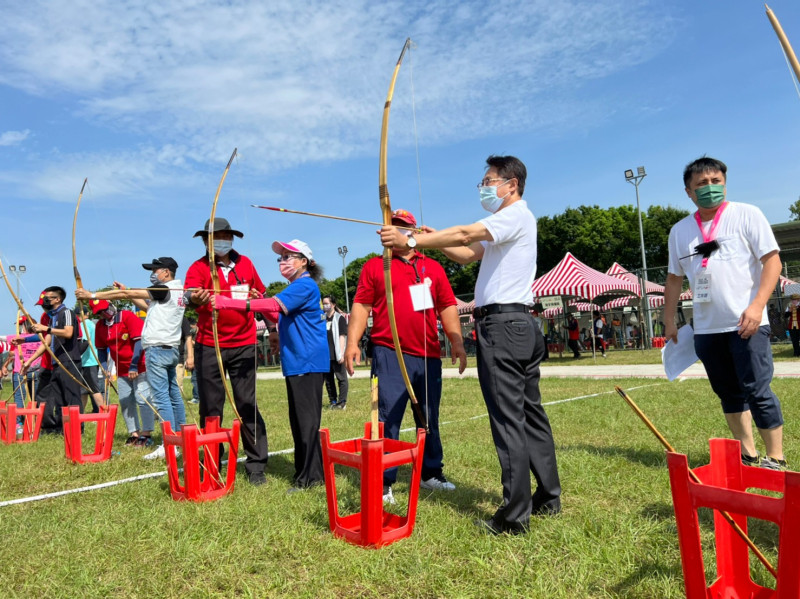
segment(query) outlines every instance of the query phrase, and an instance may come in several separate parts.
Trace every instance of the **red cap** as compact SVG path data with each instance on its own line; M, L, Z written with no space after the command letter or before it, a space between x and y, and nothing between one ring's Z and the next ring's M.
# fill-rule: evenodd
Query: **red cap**
M40 294L39 299L36 303L35 305L41 305L43 304L43 300L45 296L45 291L42 291Z
M108 309L109 305L108 301L100 299L94 299L89 302L91 310L95 315Z
M417 222L413 214L403 209L397 209L392 212L392 220L399 220L403 222L412 227L417 227Z

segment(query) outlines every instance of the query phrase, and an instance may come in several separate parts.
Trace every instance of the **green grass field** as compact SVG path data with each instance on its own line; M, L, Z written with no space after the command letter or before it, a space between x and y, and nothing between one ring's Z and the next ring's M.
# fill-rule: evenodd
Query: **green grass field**
M0 507L4 556L0 574L1 597L477 597L683 597L683 583L664 450L613 389L615 383L624 387L677 450L688 453L692 466L708 463L708 438L728 435L721 411L705 380L678 382L627 379L612 381L543 379L544 402L578 398L549 406L563 487L563 513L558 517L532 520L530 535L490 537L480 533L472 521L490 516L501 501L500 472L477 379L444 380L441 429L445 453L445 473L459 488L451 493L421 491L416 528L411 537L379 550L362 549L333 537L329 531L324 486L287 496L293 470L291 453L270 458L267 486L251 487L241 471L233 494L208 504L172 501L165 476L37 502ZM32 445L0 446L0 501L117 480L164 469L164 463L143 462L142 451L123 447L126 435L119 417L114 448L121 453L101 464L73 465L64 458L63 439L47 437ZM292 447L283 381L265 381L258 384L259 403L267 424L271 452ZM324 411L322 424L338 440L360 435L368 415L368 381L352 380L347 411ZM358 511L358 481L336 472L343 511ZM773 387L783 400L785 418L790 424L798 419L793 380L776 380ZM759 546L776 564L777 530L767 526L753 526ZM795 465L800 459L792 426L786 430L787 459ZM406 499L408 473L405 469L395 490L399 503ZM755 561L754 580L771 586L771 576ZM710 552L713 541L710 516L706 514L705 545ZM713 578L713 563L707 554L707 573ZM189 406L190 422L196 418L196 406Z

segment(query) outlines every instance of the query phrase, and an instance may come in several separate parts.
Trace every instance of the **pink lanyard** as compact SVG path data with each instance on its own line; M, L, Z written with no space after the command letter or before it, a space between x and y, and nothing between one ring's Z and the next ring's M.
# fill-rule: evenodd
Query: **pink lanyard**
M727 200L721 204L714 217L707 233L704 230L699 212L695 212L695 219L703 237L703 241L706 242L712 241L715 237L716 230L718 226L720 218L728 204ZM702 261L702 268L707 268L708 258L704 257Z

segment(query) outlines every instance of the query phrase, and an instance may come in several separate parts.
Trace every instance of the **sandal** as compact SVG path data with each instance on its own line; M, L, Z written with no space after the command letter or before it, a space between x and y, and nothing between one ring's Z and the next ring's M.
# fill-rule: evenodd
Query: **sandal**
M154 443L151 436L145 436L141 435L136 438L134 445L137 448L143 448L152 446Z
M127 439L125 443L126 446L134 446L139 438L140 437L132 435L127 438Z

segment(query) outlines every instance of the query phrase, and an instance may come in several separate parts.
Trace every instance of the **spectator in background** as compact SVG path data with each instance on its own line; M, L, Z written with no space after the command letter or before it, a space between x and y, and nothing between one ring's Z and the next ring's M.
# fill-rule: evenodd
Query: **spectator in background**
M348 323L342 313L338 310L336 302L331 295L327 295L322 298L322 305L326 320L327 340L330 357L330 369L324 376L330 408L339 409L346 409L348 388L349 384L344 362L344 353L347 342Z
M574 315L570 314L568 318L568 346L573 352L573 358L577 359L581 357L579 342L579 338L580 334L579 329L579 324Z

